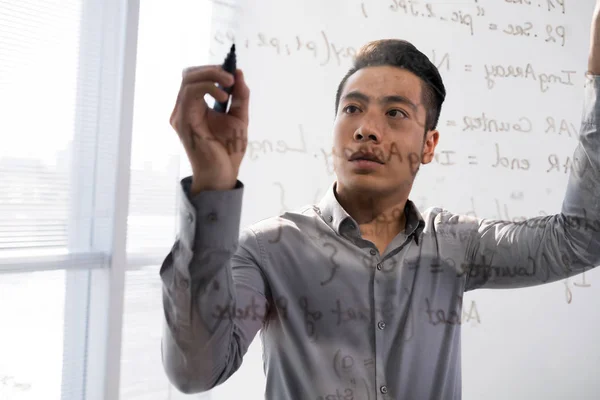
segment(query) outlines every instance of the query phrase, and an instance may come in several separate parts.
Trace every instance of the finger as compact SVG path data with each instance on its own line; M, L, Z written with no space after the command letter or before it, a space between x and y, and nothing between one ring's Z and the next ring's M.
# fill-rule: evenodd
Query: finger
M194 71L198 71L199 70L204 69L208 66L204 65L200 65L202 66L191 66L187 67L182 70L182 78L183 78L190 73Z
M211 65L187 68L183 73L182 82L184 84L194 83L204 81L216 82L220 84L224 87L230 87L234 82L234 76L221 68L221 66Z
M205 100L205 95L208 94L213 97L216 101L223 102L227 102L229 95L224 90L214 85L214 83L208 82L199 82L201 83L190 84L186 85L182 97L180 112L183 116L183 124L196 124L201 123L206 116L208 105Z
M191 66L187 67L182 70L182 78L184 78L191 73L192 73L203 70L215 68L220 66L216 65L201 65L199 66Z
M247 123L249 118L248 112L250 91L246 83L243 72L240 68L235 71L235 82L232 94L231 106L230 107L229 114L238 118Z
M179 135L184 134L182 130L187 126L190 121L191 114L202 113L207 106L204 96L208 94L218 101L227 101L228 95L224 90L216 86L210 82L201 82L199 83L189 84L182 86L179 94L177 103L171 116L171 124Z
M169 120L171 126L177 131L177 125L176 127L177 117L178 111L180 107L179 106L181 102L181 100L183 89L183 80L178 91L176 101Z
M220 102L224 102L228 100L229 96L227 92L213 83L211 82L200 82L186 85L182 97L182 101L188 103L192 101L204 100L204 96L207 94L211 95L214 99Z

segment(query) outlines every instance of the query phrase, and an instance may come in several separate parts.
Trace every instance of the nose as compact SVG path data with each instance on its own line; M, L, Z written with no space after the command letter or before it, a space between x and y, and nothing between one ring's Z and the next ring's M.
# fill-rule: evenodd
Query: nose
M365 121L354 133L353 137L355 141L361 142L370 140L376 143L380 143L381 139L381 135L379 131L372 122Z

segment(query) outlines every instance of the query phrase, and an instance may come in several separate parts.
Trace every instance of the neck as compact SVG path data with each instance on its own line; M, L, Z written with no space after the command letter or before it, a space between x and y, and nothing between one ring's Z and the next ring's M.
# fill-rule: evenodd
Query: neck
M382 240L390 240L405 229L406 219L404 211L408 198L408 193L396 192L387 194L377 193L372 193L360 191L359 193L347 191L337 183L335 193L339 203L358 223L363 236L369 238L376 238Z

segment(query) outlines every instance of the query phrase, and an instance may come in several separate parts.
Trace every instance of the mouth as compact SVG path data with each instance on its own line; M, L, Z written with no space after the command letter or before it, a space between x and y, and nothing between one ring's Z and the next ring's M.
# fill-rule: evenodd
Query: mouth
M378 156L373 153L369 152L359 152L354 153L349 159L349 161L354 163L367 165L376 164L383 165L384 163Z

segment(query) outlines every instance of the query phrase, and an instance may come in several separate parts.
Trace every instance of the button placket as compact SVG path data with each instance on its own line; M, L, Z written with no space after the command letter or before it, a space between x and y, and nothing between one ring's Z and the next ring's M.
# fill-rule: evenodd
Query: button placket
M386 326L385 321L376 319L377 323L373 326L376 345L375 343L376 349L384 349L383 343L385 342L385 332L383 332ZM375 274L373 282L374 288L374 302L377 304L383 300L382 293L385 288L384 282L382 282L383 275ZM379 252L375 249L370 249L369 252L371 256L375 256L376 269L380 271L383 269L383 261L378 256ZM385 370L384 366L376 362L375 369L376 376L380 376L381 372ZM388 392L387 386L381 385L378 390L384 395ZM383 315L373 315L374 318L381 318ZM381 357L380 350L378 350L376 357ZM386 395L382 398L387 398Z

